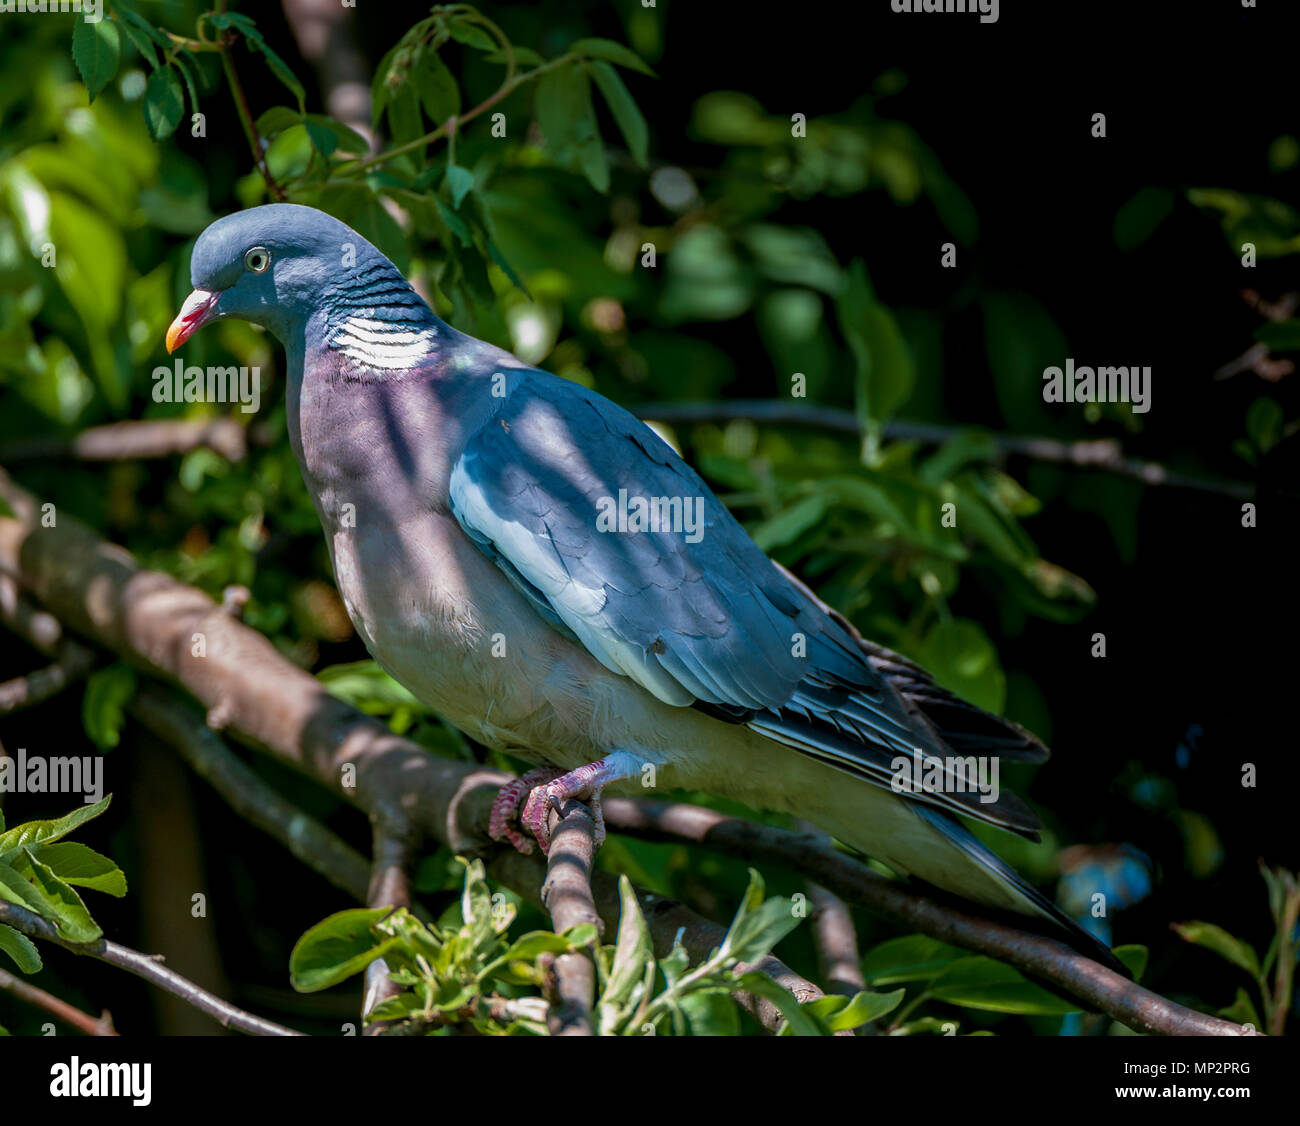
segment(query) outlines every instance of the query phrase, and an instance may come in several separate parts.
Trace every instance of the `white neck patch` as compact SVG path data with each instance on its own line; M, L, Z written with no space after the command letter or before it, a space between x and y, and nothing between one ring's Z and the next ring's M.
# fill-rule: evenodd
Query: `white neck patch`
M415 367L434 350L435 334L427 327L406 327L393 322L351 316L331 334L328 345L358 363L373 368L396 370L408 370Z

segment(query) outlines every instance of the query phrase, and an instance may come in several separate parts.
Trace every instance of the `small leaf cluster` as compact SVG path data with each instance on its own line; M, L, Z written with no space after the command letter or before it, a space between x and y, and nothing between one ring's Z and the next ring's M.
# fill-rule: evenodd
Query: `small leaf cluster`
M80 886L120 898L127 893L125 875L113 861L81 843L60 840L75 829L104 812L111 799L111 795L57 819L30 821L6 830L4 816L0 813L0 899L30 911L52 925L63 940L82 944L97 941L103 933L75 889ZM14 928L0 922L0 951L8 955L23 973L36 973L43 967L40 956L32 941Z

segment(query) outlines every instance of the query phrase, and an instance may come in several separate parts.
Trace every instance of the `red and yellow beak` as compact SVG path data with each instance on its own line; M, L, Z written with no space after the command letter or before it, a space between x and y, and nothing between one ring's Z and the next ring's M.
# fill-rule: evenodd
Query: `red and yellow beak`
M166 338L166 346L170 355L198 329L212 319L215 306L221 291L213 292L196 289L186 299L181 309L167 331Z

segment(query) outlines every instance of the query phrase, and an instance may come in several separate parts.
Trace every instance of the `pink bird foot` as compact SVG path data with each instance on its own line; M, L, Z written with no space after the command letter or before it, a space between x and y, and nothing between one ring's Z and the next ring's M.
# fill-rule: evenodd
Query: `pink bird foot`
M550 768L538 768L502 788L493 806L488 834L498 840L508 840L518 850L526 854L532 852L532 841L506 824L518 810L522 794L528 793L519 821L536 839L544 855L549 851L550 838L548 820L551 808L559 809L567 799L578 798L587 801L594 821L594 844L598 848L604 843L606 833L601 804L601 793L606 785L626 776L626 770L603 759L566 773Z
M512 827L510 822L516 819L521 805L537 786L562 777L564 772L556 768L543 766L531 770L501 787L491 807L489 819L489 838L498 841L507 841L521 854L527 855L533 852L533 840Z

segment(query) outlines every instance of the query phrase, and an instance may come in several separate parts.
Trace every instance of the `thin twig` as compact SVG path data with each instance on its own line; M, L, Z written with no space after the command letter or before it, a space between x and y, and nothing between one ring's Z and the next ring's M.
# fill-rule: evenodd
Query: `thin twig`
M988 435L991 442L1002 455L1022 456L1034 460L1106 471L1154 486L1170 486L1247 499L1255 495L1254 487L1246 482L1213 480L1170 470L1161 465L1125 456L1118 442L1110 439L1063 441L1042 437ZM644 403L628 407L640 418L668 423L689 423L743 419L769 423L805 426L860 436L862 430L856 413L846 409L775 400L735 400L714 402ZM895 440L912 440L927 444L941 445L972 429L900 420L891 420L883 425L883 436Z
M212 450L230 462L239 461L246 457L249 441L265 437L260 427L246 427L229 415L204 420L129 420L88 428L70 437L48 435L14 439L0 445L0 463L67 458L90 461L162 458L204 447Z
M50 993L16 977L5 970L0 969L0 988L22 1001L38 1008L89 1036L119 1036L113 1025L112 1016L106 1008L97 1018L80 1010Z
M195 772L212 786L242 819L282 842L292 855L361 903L365 901L370 877L366 859L321 824L279 794L225 746L220 736L206 726L203 717L174 693L156 684L144 683L128 705L129 713L161 740L177 750Z
M163 965L158 956L150 956L101 938L92 943L75 943L63 939L53 925L34 913L11 903L0 901L0 921L31 937L54 943L76 954L88 956L123 969L180 998L211 1017L224 1027L254 1035L297 1036L301 1033L242 1010L203 989L193 982Z
M94 656L92 651L81 645L66 645L62 654L51 664L26 675L0 684L0 716L45 702L88 674L94 664Z
M223 32L218 41L221 64L236 107L237 113L249 144L255 166L261 174L272 200L283 201L288 197L270 171L267 162L262 140L255 123L231 56L230 45L239 38L238 33L228 29ZM218 0L217 11L224 9L224 0Z
M390 908L404 907L409 909L412 905L410 872L415 859L415 834L407 821L396 824L375 822L374 831L374 854L372 873L366 898L368 906ZM383 1034L389 1022L366 1022L366 1016L384 1001L400 995L401 988L391 980L386 962L381 958L371 962L366 970L362 1009L363 1035L371 1036Z

